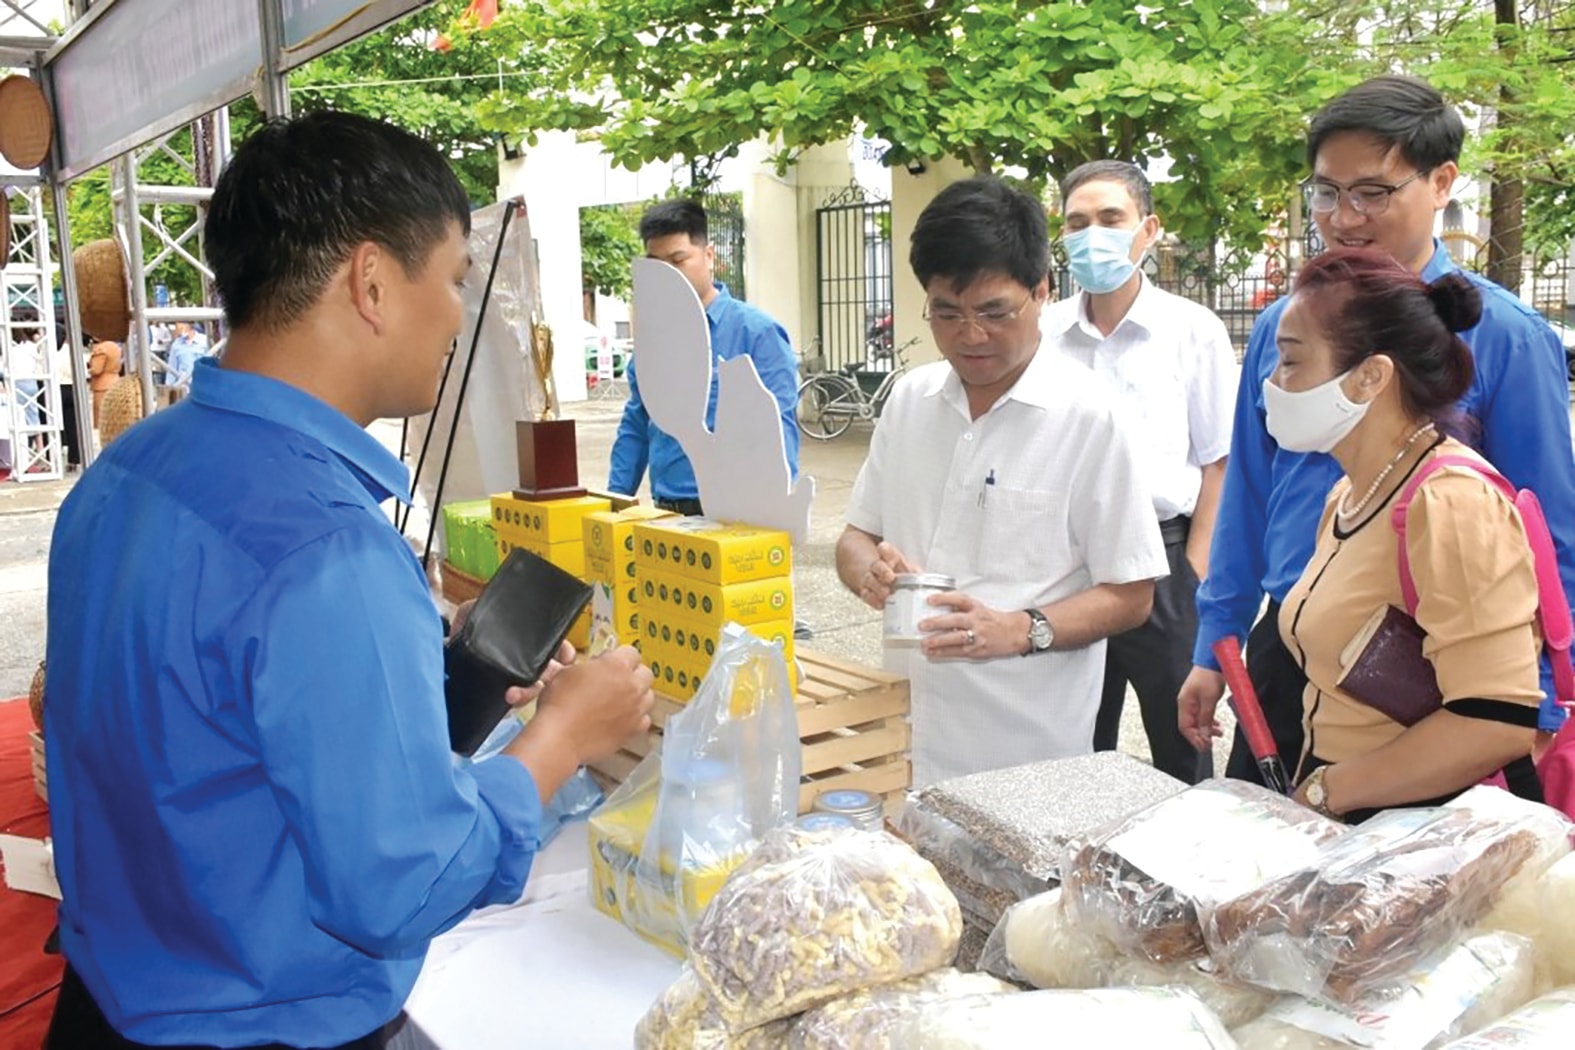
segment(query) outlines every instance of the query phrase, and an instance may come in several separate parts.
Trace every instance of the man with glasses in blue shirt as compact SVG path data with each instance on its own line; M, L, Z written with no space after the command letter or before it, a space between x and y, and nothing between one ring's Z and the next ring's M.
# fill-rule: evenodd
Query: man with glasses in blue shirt
M1225 687L1211 648L1222 636L1246 637L1249 669L1282 757L1293 771L1302 754L1305 677L1295 656L1282 642L1277 624L1280 603L1310 560L1326 496L1343 472L1327 453L1294 453L1278 448L1266 430L1262 386L1276 366L1275 336L1287 299L1280 299L1257 318L1244 359L1226 480L1206 580L1198 591L1199 630L1193 656L1194 667L1178 698L1180 725L1200 749L1219 731L1213 716ZM1382 76L1362 83L1329 103L1310 121L1307 154L1313 173L1307 187L1308 206L1323 240L1330 247L1385 250L1429 283L1459 268L1433 234L1436 213L1450 200L1464 136L1463 120L1435 89L1416 77ZM1467 274L1483 295L1482 320L1461 336L1473 350L1477 375L1460 406L1472 426L1466 437L1515 484L1537 492L1553 534L1566 591L1575 592L1575 459L1571 452L1568 380L1563 350L1547 322L1511 293L1475 274ZM1233 777L1258 780L1257 768L1239 731L1227 771ZM1554 729L1563 721L1545 668L1542 729ZM1252 627L1266 594L1269 608Z
M630 648L563 670L540 692L537 715L500 755L461 769L449 751L444 709L443 627L421 567L382 505L410 498L407 469L363 428L375 420L432 411L445 358L461 327L470 210L463 189L437 150L406 132L366 118L328 112L268 124L239 148L217 184L205 225L206 251L232 332L223 361L197 364L190 397L115 439L61 507L51 546L45 728L65 970L47 1047L426 1047L401 1012L432 938L481 906L518 900L542 834L542 807L579 765L649 726L650 678Z

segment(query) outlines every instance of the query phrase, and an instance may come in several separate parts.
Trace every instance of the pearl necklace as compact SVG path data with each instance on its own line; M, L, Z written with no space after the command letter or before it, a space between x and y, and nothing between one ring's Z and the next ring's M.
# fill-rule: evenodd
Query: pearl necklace
M1382 468L1357 504L1353 507L1349 505L1351 490L1347 491L1342 497L1338 510L1339 516L1348 520L1360 515L1372 500L1385 480L1403 460L1418 440L1425 434L1434 430L1434 423L1428 421L1412 432L1391 460Z

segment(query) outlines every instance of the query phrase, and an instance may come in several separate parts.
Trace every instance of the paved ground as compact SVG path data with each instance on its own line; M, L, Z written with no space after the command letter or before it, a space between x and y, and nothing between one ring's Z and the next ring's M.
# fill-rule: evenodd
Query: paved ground
M795 552L795 588L798 613L816 632L812 646L865 664L880 664L880 616L849 595L837 579L833 563L835 541L843 526L843 514L872 432L868 425L857 425L839 439L829 442L803 440L800 469L818 483L808 544ZM44 648L47 547L56 509L71 487L71 481L29 484L0 483L0 646L0 699L25 693ZM621 401L607 400L566 405L566 414L577 420L582 482L594 486L605 482L609 454L622 408ZM1148 752L1134 698L1129 698L1122 729L1122 749L1146 758ZM390 446L398 445L398 424L378 424L373 430Z

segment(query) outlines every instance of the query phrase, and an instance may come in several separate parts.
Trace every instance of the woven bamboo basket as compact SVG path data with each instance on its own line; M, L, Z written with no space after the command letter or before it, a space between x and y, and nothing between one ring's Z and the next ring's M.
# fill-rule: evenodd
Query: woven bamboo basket
M53 138L52 118L47 100L36 82L24 75L12 75L0 80L0 154L13 166L24 170L38 167L48 157Z
M72 259L77 279L83 329L95 338L121 342L127 338L131 319L128 278L124 254L117 240L107 238L90 242L75 249Z
M146 416L140 377L134 374L121 377L106 391L100 409L98 426L101 445L106 447L117 437Z
M43 732L43 717L45 670L45 664L41 661L32 680L29 695L29 703L31 715L36 728L39 732Z

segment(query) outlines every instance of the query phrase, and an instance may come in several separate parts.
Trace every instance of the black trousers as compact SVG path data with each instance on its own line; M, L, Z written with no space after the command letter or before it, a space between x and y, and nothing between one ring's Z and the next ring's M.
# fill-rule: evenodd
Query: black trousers
M72 967L68 964L64 972L55 1008L43 1050L155 1050L148 1045L131 1041L114 1030ZM324 1050L383 1050L392 1034L404 1022L402 1016L384 1028L353 1041ZM187 1045L176 1047L161 1047L156 1050L219 1050L213 1047ZM305 1050L278 1044L267 1044L254 1050Z
M1117 748L1122 711L1128 685L1136 692L1155 767L1185 782L1195 783L1212 775L1212 754L1200 752L1180 734L1177 715L1177 696L1192 666L1192 648L1197 629L1195 598L1198 581L1185 555L1191 520L1183 516L1161 523L1170 575L1156 582L1152 614L1143 625L1108 639L1103 691L1094 734L1094 750L1109 751Z
M655 506L661 509L685 516L698 516L704 513L699 499L653 499Z
M67 454L67 464L74 467L81 465L81 453L75 415L75 384L62 384L58 387L60 394L61 418L60 422L63 443Z
M1304 741L1303 716L1304 696L1307 680L1297 660L1284 644L1278 626L1280 603L1272 601L1249 635L1245 657L1250 678L1255 688L1268 725L1288 775L1295 779ZM1238 725L1226 772L1228 777L1262 784L1262 777L1244 734Z

